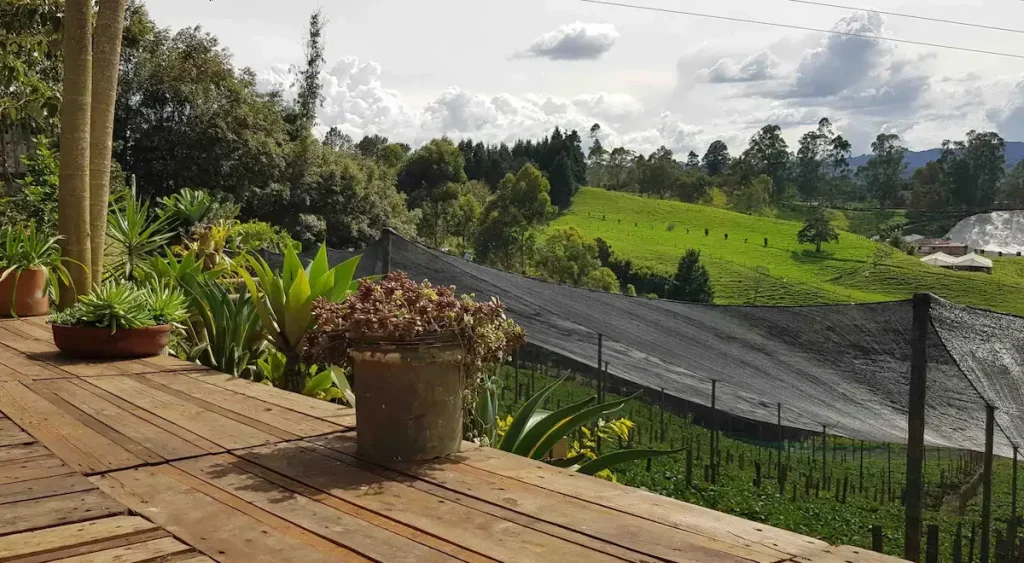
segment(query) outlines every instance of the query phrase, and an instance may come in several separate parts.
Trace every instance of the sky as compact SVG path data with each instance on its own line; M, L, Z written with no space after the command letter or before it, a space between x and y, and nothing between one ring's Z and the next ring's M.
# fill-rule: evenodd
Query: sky
M721 138L738 155L755 132L766 123L778 124L794 151L799 137L826 116L853 145L854 154L866 153L878 133L897 133L911 150L934 148L945 139L962 139L968 130L995 130L1006 139L1024 141L1024 0L895 0L873 4L863 0L823 0L840 8L783 0L620 0L633 4L1015 54L1015 58L567 0L349 0L327 3L317 0L145 0L152 17L160 25L176 29L198 25L215 35L233 54L236 65L254 69L260 89L292 90L296 65L302 65L305 30L310 13L320 7L327 18L324 102L319 114L319 131L336 126L356 139L377 133L416 146L441 135L494 142L544 135L557 125L585 133L597 122L604 146L624 146L647 154L664 144L681 158L692 149L701 155L712 141ZM1023 30L1019 33L974 28L874 13L865 8Z

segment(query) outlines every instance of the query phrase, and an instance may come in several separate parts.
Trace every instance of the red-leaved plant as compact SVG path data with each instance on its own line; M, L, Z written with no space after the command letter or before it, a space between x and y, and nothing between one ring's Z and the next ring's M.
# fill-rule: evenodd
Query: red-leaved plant
M316 328L309 334L310 341L307 348L313 356L310 360L320 364L348 365L348 350L353 343L434 343L447 340L458 343L463 351L463 371L471 399L475 396L486 366L504 361L513 350L525 343L525 331L505 315L504 307L496 297L481 303L467 295L457 296L454 287L435 286L427 281L415 283L402 272L395 270L377 281L362 280L357 291L340 303L318 298L311 309Z

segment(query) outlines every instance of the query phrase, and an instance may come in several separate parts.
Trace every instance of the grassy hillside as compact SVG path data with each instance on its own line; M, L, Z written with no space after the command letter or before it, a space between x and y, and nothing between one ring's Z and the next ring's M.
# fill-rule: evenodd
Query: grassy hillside
M927 266L917 260L855 234L843 232L839 244L825 245L821 254L815 253L813 247L795 242L801 222L748 216L723 209L641 197L593 188L583 188L567 213L552 223L551 229L573 226L589 237L602 237L620 255L667 273L673 272L680 256L689 248L698 248L711 274L718 303L783 305L879 301L905 298L923 290L960 303L1024 315L1024 261L1013 258L995 259L995 274L953 272Z

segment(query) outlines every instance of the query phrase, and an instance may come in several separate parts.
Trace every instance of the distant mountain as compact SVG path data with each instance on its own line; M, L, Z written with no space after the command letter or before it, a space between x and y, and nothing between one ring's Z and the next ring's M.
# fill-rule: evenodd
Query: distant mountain
M938 160L942 149L936 148L923 151L907 152L905 159L908 165L907 176L911 175L915 170L922 167L931 161ZM1007 141L1005 150L1007 166L1012 167L1018 162L1024 159L1024 142ZM863 165L873 156L869 154L864 154L850 159L850 165L853 170Z

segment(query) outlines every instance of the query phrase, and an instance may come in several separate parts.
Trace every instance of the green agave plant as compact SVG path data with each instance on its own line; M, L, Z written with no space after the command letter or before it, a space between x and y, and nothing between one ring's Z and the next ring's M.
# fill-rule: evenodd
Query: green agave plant
M112 333L120 329L132 329L165 324L177 324L187 317L187 303L184 295L178 288L168 283L140 285L125 281L109 281L94 287L90 293L82 297L78 303L69 309L53 313L49 319L52 324L78 326L92 326L110 328Z
M69 262L81 265L80 263L69 258L61 257L58 243L63 237L47 235L32 222L28 226L6 225L0 227L0 282L13 275L15 286L22 271L37 268L45 268L49 279L48 290L55 301L59 300L59 288L61 284L72 286L71 277L64 263ZM15 295L12 291L11 309L13 314Z
M253 379L257 369L257 361L265 355L267 348L266 338L262 331L261 321L255 304L246 287L242 287L238 294L234 294L221 284L209 279L198 279L186 288L190 296L190 309L194 314L185 325L190 341L197 344L188 352L189 359L222 372Z
M558 442L581 427L617 412L636 395L603 404L596 404L597 397L593 396L551 412L539 409L540 405L567 376L563 376L533 396L521 407L496 445L498 449L538 460L542 460L561 467L575 467L577 472L592 475L624 462L675 454L681 450L632 449L615 451L589 460L584 454L563 459L549 459L548 454ZM486 405L482 408L493 408ZM494 399L480 401L487 402Z
M244 267L238 270L255 302L265 332L277 348L286 357L285 388L300 393L305 385L305 378L299 369L300 358L305 348L304 338L312 326L312 303L318 298L322 297L330 301L341 301L358 287L358 282L352 279L359 260L357 256L333 268L328 267L326 245L322 245L314 259L304 269L295 250L290 248L285 250L283 267L279 276L260 256L250 256L245 260L248 266L255 274L255 278Z
M151 257L158 254L173 236L169 215L150 216L148 202L139 202L129 193L124 193L112 205L108 215L107 236L109 242L106 251L110 263L105 272L106 277L115 277L132 280L151 274L149 267Z

